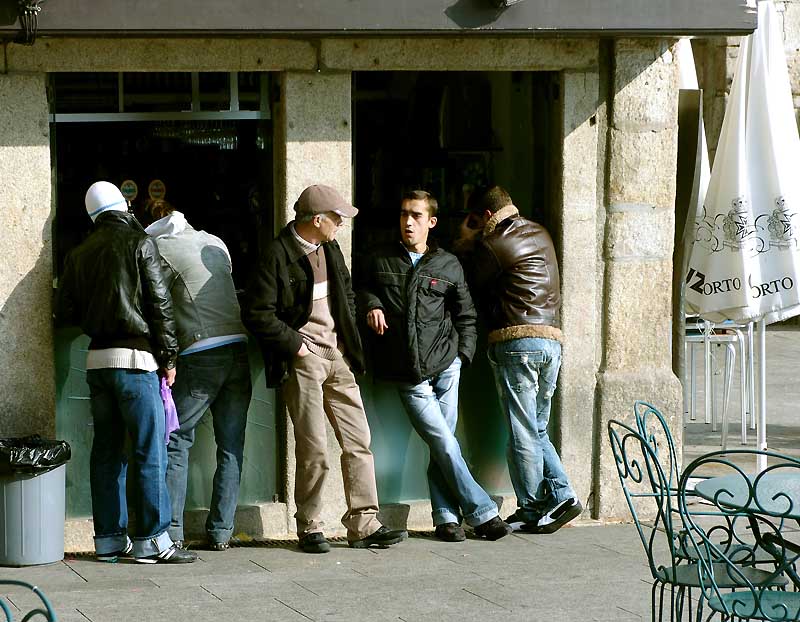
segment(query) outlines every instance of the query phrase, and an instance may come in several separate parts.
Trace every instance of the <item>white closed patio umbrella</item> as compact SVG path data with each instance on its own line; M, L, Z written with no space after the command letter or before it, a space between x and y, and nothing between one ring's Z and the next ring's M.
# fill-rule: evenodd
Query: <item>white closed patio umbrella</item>
M758 322L759 370L758 447L766 450L765 355L765 325L800 314L800 173L800 145L778 17L772 0L760 0L758 4L758 28L753 34L742 39L737 66L705 199L694 220L692 243L686 275L685 301L688 310L712 321Z

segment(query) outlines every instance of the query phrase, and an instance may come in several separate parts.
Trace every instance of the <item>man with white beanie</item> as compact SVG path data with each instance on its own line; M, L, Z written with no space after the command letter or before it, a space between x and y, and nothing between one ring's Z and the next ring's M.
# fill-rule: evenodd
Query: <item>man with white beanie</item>
M164 407L160 397L158 373L165 377L170 385L174 382L177 341L170 295L162 276L161 257L155 242L127 210L127 203L117 187L103 180L90 186L84 202L95 227L85 241L69 253L59 285L56 306L57 323L78 325L91 339L86 364L94 432L90 463L90 477L97 560L111 562L130 556L140 563L187 563L196 560L196 554L175 547L167 531L170 521L170 503L165 481L167 461ZM130 436L133 468L136 475L136 526L131 539L128 535L128 518L126 492L127 457L124 450L125 435Z

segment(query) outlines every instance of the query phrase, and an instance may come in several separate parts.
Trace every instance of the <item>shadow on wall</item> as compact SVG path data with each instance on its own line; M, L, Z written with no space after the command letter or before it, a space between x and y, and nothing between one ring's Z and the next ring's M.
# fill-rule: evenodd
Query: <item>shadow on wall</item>
M506 9L493 7L488 0L459 0L445 10L445 15L462 28L479 28L488 26L494 23Z
M34 433L52 436L55 430L52 343L52 223L50 183L49 132L44 75L0 75L0 106L7 114L0 115L0 202L4 232L0 248L3 259L0 269L0 367L3 371L0 383L0 433L4 435ZM8 20L8 0L0 0L0 17Z
M4 301L0 310L0 366L3 370L3 378L0 391L0 428L3 436L16 436L37 433L51 438L55 431L55 392L52 362L51 284L52 270L48 239L45 243L33 267L20 279ZM17 280L13 265L6 265L0 274L4 283ZM50 224L49 217L44 229L49 232Z
M19 9L19 4L18 0L0 0L0 26L12 26L18 21Z

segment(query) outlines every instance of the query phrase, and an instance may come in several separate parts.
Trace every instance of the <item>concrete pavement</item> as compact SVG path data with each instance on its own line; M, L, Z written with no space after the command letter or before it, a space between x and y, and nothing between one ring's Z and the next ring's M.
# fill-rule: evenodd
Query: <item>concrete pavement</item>
M228 552L199 552L200 560L190 565L145 565L128 562L109 564L97 562L90 556L70 556L62 562L40 567L0 568L0 579L18 579L37 584L51 600L62 622L113 622L163 620L185 622L265 620L274 621L400 621L411 622L500 620L511 622L592 620L629 621L649 619L650 582L644 552L632 525L599 525L587 521L550 535L514 534L494 543L471 538L461 543L443 543L427 534L414 534L405 542L388 549L352 550L342 541L335 542L331 554L305 555L291 542L269 542L231 548ZM0 592L12 601L16 619L35 604L35 596L18 588L0 587Z

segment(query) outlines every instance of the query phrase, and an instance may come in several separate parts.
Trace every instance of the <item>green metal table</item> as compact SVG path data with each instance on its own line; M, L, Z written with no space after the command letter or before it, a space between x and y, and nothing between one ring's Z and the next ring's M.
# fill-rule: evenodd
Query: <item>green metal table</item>
M731 509L800 521L800 476L793 474L767 472L762 475L748 475L746 481L742 475L736 474L710 478L697 483L694 491L700 497Z
M710 478L697 483L694 490L698 496L714 503L719 507L728 508L732 511L741 513L746 516L750 524L754 538L759 547L768 552L780 564L787 551L800 552L800 545L786 539L782 533L763 533L757 516L766 516L779 519L791 519L800 523L800 476L796 474L766 472L759 475L752 475L735 474ZM789 566L785 571L796 587L800 590L800 576Z

